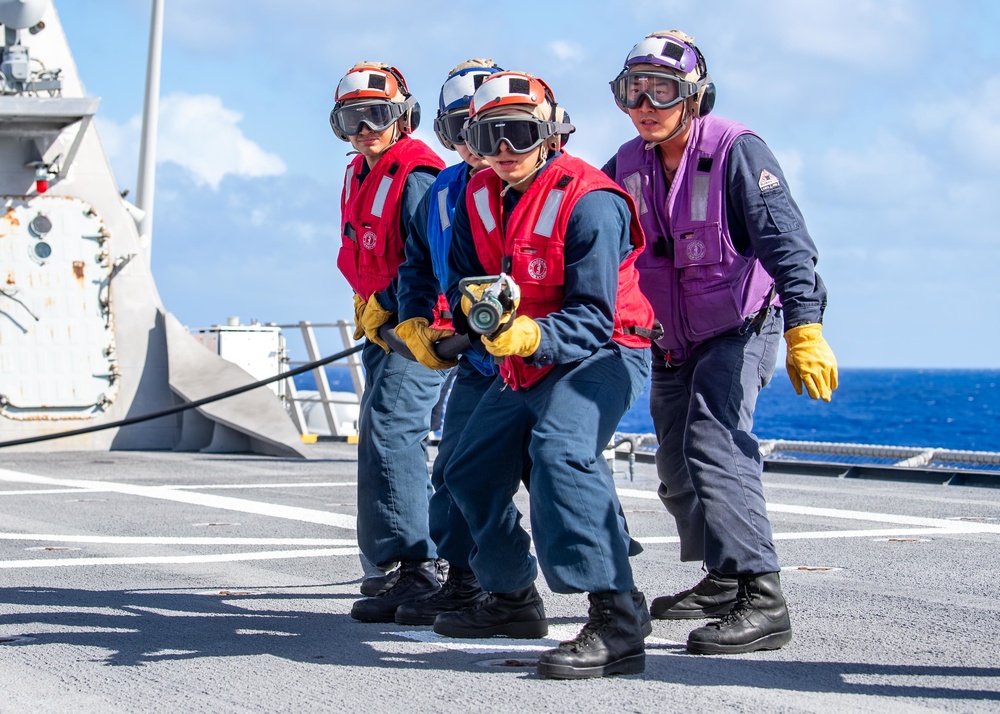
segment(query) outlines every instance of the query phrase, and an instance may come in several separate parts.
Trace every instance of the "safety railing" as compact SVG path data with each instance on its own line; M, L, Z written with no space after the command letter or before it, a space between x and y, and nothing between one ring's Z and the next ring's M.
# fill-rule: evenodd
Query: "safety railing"
M349 371L353 388L353 395L331 389L325 367L312 370L316 386L315 390L302 391L297 389L292 379L285 380L285 394L286 406L293 421L302 435L322 433L339 438L351 438L357 434L356 416L359 403L364 390L364 375L359 353L355 352L336 365L346 367ZM355 327L353 321L339 320L331 323L315 323L308 321L278 325L286 339L286 355L281 362L289 369L321 359L324 353L349 349L355 346L353 335ZM306 355L306 360L292 360L287 357L288 353L295 352L293 338L296 334L301 340L301 345ZM323 419L310 418L317 408ZM318 423L326 427L317 429Z

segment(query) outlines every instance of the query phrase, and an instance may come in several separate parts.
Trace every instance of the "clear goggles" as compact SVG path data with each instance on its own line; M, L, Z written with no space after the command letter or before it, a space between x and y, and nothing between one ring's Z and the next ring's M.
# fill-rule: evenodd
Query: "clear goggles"
M669 108L695 94L698 89L697 85L669 72L641 71L637 72L622 72L610 84L617 103L627 109L634 109L642 104L643 98L647 99L652 107L658 109Z
M527 115L522 117L491 117L471 122L464 129L465 141L473 151L481 156L493 156L499 153L501 143L505 141L512 152L522 154L532 150L557 133L567 125L551 121L543 121Z
M463 129L468 118L468 112L466 108L462 110L444 113L437 116L434 122L434 131L444 145L459 145L467 143L464 136Z
M330 123L333 128L348 136L354 136L361 133L362 125L367 125L373 132L381 132L388 128L400 118L410 107L409 102L401 103L381 101L355 102L343 104L334 107L330 114Z

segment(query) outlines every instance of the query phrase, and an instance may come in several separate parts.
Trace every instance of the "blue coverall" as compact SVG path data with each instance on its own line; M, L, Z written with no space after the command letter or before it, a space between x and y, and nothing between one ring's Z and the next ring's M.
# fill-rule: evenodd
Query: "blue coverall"
M530 462L530 513L536 552L548 584L554 592L629 592L633 587L626 532L612 476L602 456L622 416L642 390L649 371L649 350L624 348L611 340L620 261L630 253L629 209L624 199L610 192L596 191L584 195L575 206L565 234L565 300L562 308L538 320L542 339L534 361L556 367L531 388L514 390L497 379L470 416L461 442L450 459L447 478L452 495L468 522L475 542L470 564L484 590L509 592L530 586L537 577L536 559L528 552L531 539L520 525L521 515L513 502L524 464ZM475 251L465 201L460 201L454 216L448 291L450 303L459 304L458 279L488 274ZM520 196L512 190L506 194L504 215L509 216ZM465 329L461 313L455 313L456 329Z
M439 393L444 374L425 367L394 352L387 353L375 343L366 340L362 355L365 377L365 389L360 406L358 452L358 543L366 559L383 568L399 561L423 561L435 559L438 553L429 532L428 511L432 489L428 473L425 441L430 425L430 415ZM433 181L436 173L426 170L415 170L407 176L399 210L402 229L405 236L421 200ZM379 302L386 310L397 312L398 275L388 287L378 293ZM362 168L363 177L369 175L366 164Z
M464 355L459 361L458 371L448 399L441 436L431 475L434 492L430 501L430 534L437 546L438 555L457 567L469 570L469 555L473 546L472 537L464 517L453 501L445 479L446 468L461 439L468 418L498 374L490 355L489 360L479 359L479 365L491 365L490 374L486 374ZM426 193L413 215L405 248L406 260L399 268L398 302L400 322L419 316L433 322L433 308L439 295L444 289L434 271L434 264L447 266L447 257L436 254L447 241L448 236L436 236L440 240L429 241L428 212L437 209L437 195L450 177L460 180L463 187L468 178L468 166L464 164L446 169ZM462 167L467 169L459 176L453 176ZM484 352L480 344L474 348Z

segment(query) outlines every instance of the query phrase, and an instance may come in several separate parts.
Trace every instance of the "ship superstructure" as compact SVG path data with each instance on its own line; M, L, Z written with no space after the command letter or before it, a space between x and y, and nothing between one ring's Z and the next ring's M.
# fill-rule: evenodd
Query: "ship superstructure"
M182 401L254 381L246 373L202 348L163 306L150 271L150 236L138 232L144 214L121 195L93 122L100 99L86 96L58 17L49 0L4 0L0 5L4 44L0 61L0 263L0 442L124 419L169 408ZM277 399L268 390L257 390L207 409L45 443L45 449L226 449L301 453L298 435ZM262 413L269 416L264 426L246 423L244 412L258 421Z

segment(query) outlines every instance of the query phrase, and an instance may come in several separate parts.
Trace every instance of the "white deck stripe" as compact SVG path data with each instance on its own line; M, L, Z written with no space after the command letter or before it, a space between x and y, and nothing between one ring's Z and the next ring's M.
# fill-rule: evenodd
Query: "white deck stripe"
M179 502L212 508L249 513L337 527L352 530L356 530L356 517L319 510L277 505L227 497L193 493L159 486L153 487L110 482L69 479L59 479L15 472L0 468L0 481L20 483L33 483L51 486L77 487L85 491L102 491Z
M773 533L774 540L814 540L844 538L902 538L921 535L944 535L969 534L970 530L960 527L952 528L933 528L889 529L813 531ZM666 544L679 542L679 536L656 536L648 537L633 535L633 538L643 545Z
M166 484L159 487L161 488L175 490L242 490L292 488L290 489L307 488L356 487L357 481L349 481L347 482L318 482L261 484L218 484L200 485ZM81 489L77 488L66 488L62 489L43 489L8 491L0 491L0 496L25 495L42 495L78 493ZM100 489L85 489L90 493L97 493Z
M150 545L273 545L296 546L356 546L356 539L283 538L193 537L166 537L154 536L146 537L39 534L0 533L0 540L18 540L59 542Z
M411 629L384 633L420 643L437 646L450 650L464 652L468 654L504 653L519 652L536 654L542 651L557 647L561 641L573 639L579 632L579 623L549 624L548 637L535 639L496 638L474 639L452 638L439 635L430 630L422 629ZM659 637L648 637L645 641L648 649L680 647L684 644ZM368 642L369 645L377 649L384 647L385 640L377 642Z
M246 561L333 556L355 555L359 552L357 547L349 548L317 549L285 551L270 551L254 553L237 553L189 556L126 557L78 558L11 561L0 561L0 569L120 565L171 564L183 564Z
M986 533L1000 533L1000 524L990 524L944 519L909 516L873 512L820 508L806 506L777 504L768 502L767 507L769 512L816 516L830 518L867 521L934 528L940 528L963 533L979 532ZM660 501L657 493L630 489L618 489L619 497L625 497Z
M33 495L71 494L79 494L82 489L74 488L68 488L66 489L42 489L28 490L6 491L0 491L0 496Z
M60 567L92 565L181 564L330 556L358 554L352 541L332 539L202 538L86 536L68 536L45 534L0 534L0 540L21 540L161 545L343 545L348 547L252 553L174 556L39 559L0 562L0 568ZM67 487L66 493L110 492L172 501L338 527L353 530L356 526L355 517L311 509L283 506L241 499L185 492L189 488L200 488L178 485L150 487L111 482L52 478L0 469L0 481ZM847 537L901 537L905 536L983 533L1000 533L1000 525L880 513L776 504L767 504L770 511L823 517L899 524L910 528L775 533L775 540L840 538ZM659 501L655 492L619 488L620 497ZM639 542L647 544L676 543L677 536L638 537ZM328 485L324 484L297 484L301 487ZM225 488L244 488L240 485L226 484ZM268 487L287 487L291 484L273 484ZM340 481L337 485L354 485Z
M238 489L242 490L263 489L296 488L356 487L357 481L347 481L349 482L291 483L257 484L224 484L202 485L188 485L178 484L161 486L162 488L176 490L213 490Z

